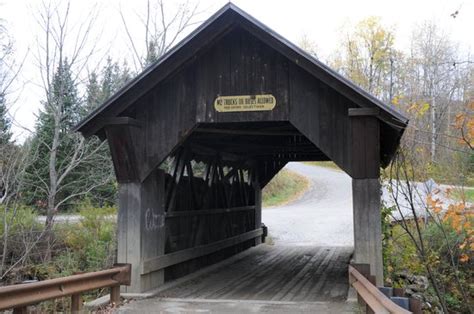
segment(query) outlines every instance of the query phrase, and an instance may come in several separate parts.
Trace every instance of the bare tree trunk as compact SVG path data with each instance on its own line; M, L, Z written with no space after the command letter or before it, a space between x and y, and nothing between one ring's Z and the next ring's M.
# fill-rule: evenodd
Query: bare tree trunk
M436 99L433 95L432 99L431 110L431 161L435 163L436 153L436 134L437 130L436 117Z

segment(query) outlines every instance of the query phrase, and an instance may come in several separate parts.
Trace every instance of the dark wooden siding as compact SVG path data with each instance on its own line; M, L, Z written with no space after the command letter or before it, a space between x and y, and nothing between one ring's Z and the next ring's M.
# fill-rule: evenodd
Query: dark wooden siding
M133 139L139 168L139 175L142 180L192 133L192 129L201 123L268 122L288 121L293 125L329 158L351 175L351 129L347 110L358 106L334 89L321 81L245 30L239 28L235 28L188 61L174 74L158 84L148 93L139 99L132 111L127 111L122 115L131 116L144 123L141 131L135 133L137 138ZM271 94L275 96L277 104L273 110L256 112L217 112L214 108L214 101L218 96L239 95L253 95L255 94Z
M210 48L202 52L176 73L156 86L151 92L140 98L133 112L125 112L124 115L133 115L139 120L144 122L143 130L134 141L141 154L140 176L143 178L168 156L186 137L196 123L204 122L287 121L289 117L289 61L254 37L249 33L240 29L236 29L222 38ZM214 100L221 95L252 95L255 94L271 94L276 97L277 105L273 111L251 112L221 113L214 110Z
M342 169L351 174L351 166L350 162L351 146L347 144L351 141L350 127L350 123L348 115L348 108L358 107L336 91L305 71L295 64L290 64L290 101L291 105L290 116L290 122L309 139Z

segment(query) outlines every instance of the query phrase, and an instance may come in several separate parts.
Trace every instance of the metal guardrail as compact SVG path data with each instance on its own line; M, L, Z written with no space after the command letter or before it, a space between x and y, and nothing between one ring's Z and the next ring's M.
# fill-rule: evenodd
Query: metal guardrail
M14 313L25 313L27 306L36 304L40 302L68 296L71 296L71 312L77 312L81 310L82 306L81 293L96 289L110 287L110 302L118 304L120 300L120 285L130 285L131 275L131 264L116 264L113 268L95 272L74 275L66 277L41 281L33 283L29 283L0 287L0 310L14 309Z
M363 301L370 309L374 313L388 313L403 314L414 313L401 307L395 303L388 297L382 292L363 275L353 266L349 264L349 281L352 286L356 290L358 295Z

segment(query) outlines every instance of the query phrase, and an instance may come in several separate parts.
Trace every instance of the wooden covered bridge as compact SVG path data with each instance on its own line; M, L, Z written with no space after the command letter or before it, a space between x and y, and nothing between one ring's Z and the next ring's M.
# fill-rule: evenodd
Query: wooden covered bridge
M382 281L382 264L379 169L389 164L407 123L407 119L280 36L232 4L228 4L161 58L128 84L80 123L76 129L86 137L95 135L108 141L119 186L118 241L118 262L132 263L132 283L127 292L141 292L160 286L166 281L182 276L260 244L262 239L261 190L285 164L291 161L322 161L331 160L352 177L355 250L354 261L360 263L369 263L378 283Z

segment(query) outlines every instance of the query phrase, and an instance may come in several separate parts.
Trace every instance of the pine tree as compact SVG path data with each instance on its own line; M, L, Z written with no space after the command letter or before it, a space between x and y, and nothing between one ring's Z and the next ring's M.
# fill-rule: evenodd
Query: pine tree
M8 144L11 140L12 135L11 130L11 122L7 115L6 98L4 93L0 91L0 146L3 146Z
M57 166L66 165L71 157L71 151L74 151L75 140L70 135L70 130L80 119L81 115L79 114L81 107L77 87L72 78L71 69L66 58L58 67L52 81L48 98L43 104L43 108L36 123L35 134L32 140L32 161L30 166L27 171L29 181L36 189L28 188L25 192L26 199L29 204L42 208L46 208L48 195L46 189L38 187L37 180L48 184L50 180L50 163L51 145L56 126L55 115L58 115L60 120L59 135L59 145L57 149ZM57 196L59 200L64 197L74 189L74 182L78 177L73 171L64 181L64 187Z
M87 114L99 106L109 98L131 78L129 70L125 62L122 66L108 58L106 64L99 75L95 72L90 73L86 89L87 93L86 97L85 112ZM90 200L94 205L101 206L105 204L110 204L114 203L116 196L117 188L116 181L112 181L99 187L89 193ZM93 159L97 162L88 163L85 168L81 165L82 171L93 174L98 170L108 166L112 167L112 163L109 150L107 145L103 145L97 152L102 158ZM99 146L100 142L96 139L92 139L91 145Z

